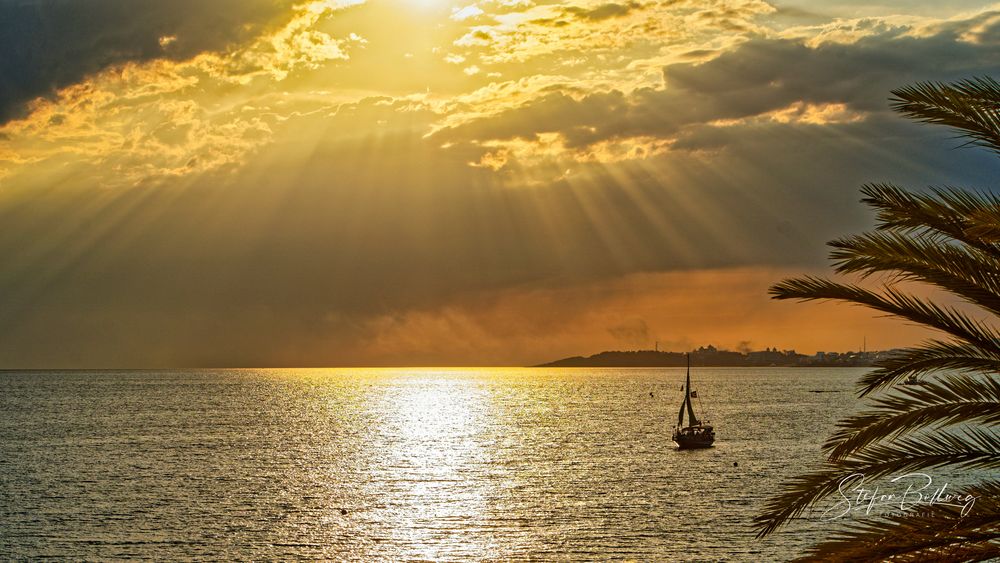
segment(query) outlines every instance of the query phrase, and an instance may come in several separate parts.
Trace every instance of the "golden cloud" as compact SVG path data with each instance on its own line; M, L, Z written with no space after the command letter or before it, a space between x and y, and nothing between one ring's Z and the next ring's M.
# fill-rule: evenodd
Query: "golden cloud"
M358 3L354 0L320 0L297 6L291 20L273 32L226 53L202 53L186 61L154 60L146 62L131 62L110 68L59 91L54 99L39 98L30 104L28 117L0 126L3 150L0 154L0 176L13 177L25 163L47 162L63 165L90 165L96 182L105 186L130 185L238 165L251 152L269 141L272 124L280 118L271 111L252 112L275 95L254 87L254 81L284 81L295 69L314 68L329 61L347 59L346 46L363 41L356 34L340 40L314 28L330 12ZM231 97L223 106L218 103L217 96ZM168 37L160 40L167 45L173 41Z

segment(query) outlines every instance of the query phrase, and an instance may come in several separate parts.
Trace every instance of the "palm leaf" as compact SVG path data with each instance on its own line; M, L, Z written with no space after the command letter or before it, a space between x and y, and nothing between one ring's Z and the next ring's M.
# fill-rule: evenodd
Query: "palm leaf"
M975 504L964 516L959 508L939 504L926 507L920 514L895 515L884 519L874 519L861 523L855 523L812 549L808 555L797 560L813 562L848 561L976 561L1000 555L1000 529L996 524L1000 516L1000 505L996 502L1000 494L1000 484L992 482L978 487L969 487L962 492L975 497Z
M943 307L917 297L903 293L892 286L883 286L880 294L853 284L844 284L811 276L782 281L770 288L769 292L775 299L822 300L838 300L858 304L940 330L993 354L1000 355L1000 336L990 327L951 307Z
M991 208L979 210L971 217L971 225L966 228L966 235L972 237L995 244L1000 242L1000 207L991 207Z
M860 395L863 396L897 382L912 375L919 375L940 372L955 373L1000 373L1000 356L983 350L973 345L962 342L946 342L939 340L930 340L919 347L902 349L879 359L875 362L876 369L862 376L859 382Z
M1000 100L1000 85L993 78L976 78L949 85L932 82L920 83L892 91L891 107L909 117L925 123L940 124L959 130L960 135L969 139L968 143L985 147L1000 152L1000 121L997 100Z
M1000 469L1000 436L974 428L959 432L938 432L934 434L907 437L888 444L876 444L855 453L851 458L835 462L828 462L818 469L795 478L787 485L784 492L766 503L763 513L754 519L760 537L765 536L837 491L843 478L859 472L869 479L877 479L887 475L948 466L971 469Z
M1000 424L1000 383L991 379L962 376L950 378L947 382L926 383L922 386L897 389L893 394L878 399L874 404L874 409L841 421L838 425L839 429L825 444L831 462L841 460L876 442L895 438L907 432L929 427L939 427L958 423L969 424Z
M994 257L1000 257L1000 249L990 241L974 236L973 228L981 224L970 219L1000 206L1000 201L995 195L969 192L952 188L934 188L928 193L911 193L890 184L867 184L861 190L865 197L861 201L877 211L876 220L878 230L896 230L906 234L928 237L943 243L958 241Z
M973 249L956 245L944 245L927 237L914 237L891 231L878 231L834 241L828 244L835 249L831 254L838 273L859 273L866 277L876 273L892 273L897 280L913 281L927 283L960 296L970 303L980 306L996 314L1000 314L1000 279L989 274L1000 270L1000 260Z
M948 335L877 359L875 369L861 377L858 386L860 396L881 391L912 375L936 375L920 387L895 387L890 393L877 395L868 409L841 422L824 447L830 456L822 466L792 480L780 495L770 500L756 521L759 536L767 535L837 491L843 476L858 472L872 479L900 472L938 468L1000 469L1000 382L1000 333L978 317L1000 317L1000 196L943 186L914 193L890 184L869 184L862 188L863 202L876 210L876 231L833 241L831 254L837 273L857 275L862 282L877 274L883 283L875 289L810 276L782 281L769 290L775 299L832 300L856 304L936 330ZM947 507L936 506L926 514L874 520L851 525L811 551L805 561L845 561L971 561L1000 556L1000 484L990 482L979 487L976 515L958 515ZM976 78L952 84L922 83L893 91L892 107L912 119L954 128L967 142L1000 153L1000 83L991 78ZM932 287L963 300L975 313L938 304L897 289L899 282Z

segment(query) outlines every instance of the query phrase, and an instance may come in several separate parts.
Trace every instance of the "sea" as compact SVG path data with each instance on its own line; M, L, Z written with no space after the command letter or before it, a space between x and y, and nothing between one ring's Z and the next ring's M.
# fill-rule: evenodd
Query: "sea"
M840 419L859 408L853 385L867 368L693 368L694 410L715 425L718 440L712 449L678 451L669 438L682 400L683 368L470 368L358 369L353 368L118 371L0 371L0 560L100 560L149 559L411 561L780 561L793 558L834 531L838 523L809 517L765 539L756 539L752 520L787 479L821 463L821 445Z

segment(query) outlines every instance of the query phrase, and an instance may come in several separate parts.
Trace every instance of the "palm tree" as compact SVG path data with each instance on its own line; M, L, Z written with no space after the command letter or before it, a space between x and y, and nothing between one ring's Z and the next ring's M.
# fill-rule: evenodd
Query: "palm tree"
M1000 483L988 477L1000 467L1000 333L991 322L1000 316L1000 197L948 187L914 193L886 183L864 186L862 201L876 210L876 230L830 242L835 271L857 279L841 282L810 276L782 281L769 290L775 299L845 301L935 329L940 336L877 361L876 368L858 381L859 397L869 396L868 410L839 422L838 429L823 446L828 458L820 468L791 480L781 494L771 499L755 522L761 538L838 491L838 485L845 476L861 472L869 480L921 470L942 469L971 470L982 478L962 491L976 498L973 509L964 515L952 507L934 505L916 515L903 514L851 523L811 550L804 560L940 560L971 561L1000 556ZM923 83L893 91L892 109L919 121L950 126L970 143L1000 153L1000 83L987 77L951 84ZM946 298L947 305L913 293L921 285ZM920 378L923 385L899 386L905 379Z

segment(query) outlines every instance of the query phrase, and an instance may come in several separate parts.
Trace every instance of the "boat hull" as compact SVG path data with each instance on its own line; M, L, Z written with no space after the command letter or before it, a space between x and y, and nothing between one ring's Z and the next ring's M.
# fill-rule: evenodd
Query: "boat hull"
M713 446L715 437L714 430L709 426L702 426L700 427L688 427L675 429L672 438L678 449L689 449L708 448Z
M674 439L674 443L677 445L677 449L701 449L714 447L714 438L706 441L699 440L697 441L693 440Z

